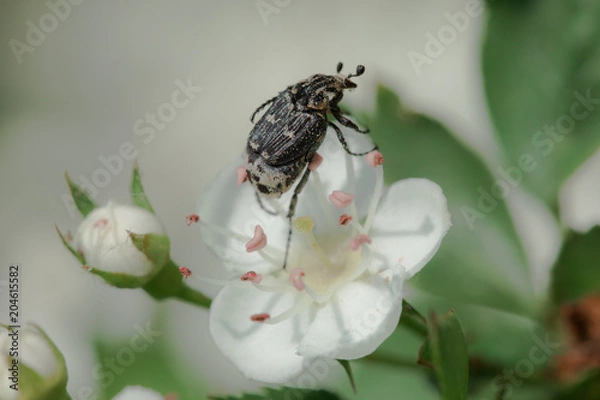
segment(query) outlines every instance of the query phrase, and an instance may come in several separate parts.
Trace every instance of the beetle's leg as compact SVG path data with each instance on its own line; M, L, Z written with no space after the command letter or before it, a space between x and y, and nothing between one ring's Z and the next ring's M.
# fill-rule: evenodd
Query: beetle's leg
M296 186L291 200L287 216L289 224L288 236L287 241L283 269L286 269L290 246L292 234L292 228L293 226L292 219L294 215L298 199L298 196L303 189L307 182L310 174L311 170L307 167L302 177L299 182Z
M274 101L279 95L277 95L270 99L265 102L258 107L253 113L250 118L250 120L253 124L254 123L254 119L257 113L259 112L265 107Z
M367 154L373 151L378 149L377 145L374 146L374 148L366 152L358 153L351 152L341 130L338 126L333 123L329 121L328 123L336 132L338 139L342 145L342 146L347 153L351 155L358 156L362 156Z
M262 210L263 210L269 214L272 215L278 215L278 212L267 209L262 201L262 200L259 193L255 190L256 199L258 203Z
M341 110L337 107L333 107L332 106L331 111L333 115L336 119L339 122L344 126L352 129L360 133L364 134L369 133L369 129L367 127L365 130L361 130L356 124L347 118L343 115Z

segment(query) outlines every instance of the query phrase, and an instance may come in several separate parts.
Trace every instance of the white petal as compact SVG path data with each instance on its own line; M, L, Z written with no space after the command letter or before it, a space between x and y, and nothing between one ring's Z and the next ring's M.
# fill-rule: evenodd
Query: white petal
M241 158L227 167L218 174L213 181L206 186L205 191L200 200L199 215L201 219L245 237L248 240L225 236L209 227L201 227L203 240L219 258L223 260L228 267L242 273L250 270L254 270L259 273L281 269L283 262L283 251L288 229L287 219L283 216L273 216L261 209L256 199L253 186L247 182L237 186L235 168L243 164ZM276 265L271 265L262 258L259 252L246 253L245 243L252 237L256 225L260 225L266 234L268 243L263 251L280 260Z
M289 309L300 301L300 294L292 289L284 293L269 293L260 291L249 283L245 288L238 285L230 285L223 288L212 302L209 320L209 329L214 341L225 356L247 377L259 381L296 386L294 381L311 361L296 354L296 348L308 326L310 315L309 310L275 324L270 324L251 321L250 317L255 314L268 313L273 317ZM266 283L272 284L268 278Z
M52 348L44 336L40 333L36 327L28 325L22 331L21 345L24 350L22 353L20 361L27 366L32 369L45 378L49 378L55 375L58 371L59 365Z
M384 267L400 263L405 267L408 276L413 276L430 260L437 251L443 238L451 225L446 199L438 185L426 179L406 179L395 183L389 187L383 196L376 212L371 234L373 251L381 256L379 262Z
M164 397L160 394L150 389L145 388L140 386L128 386L122 390L119 394L111 400L164 400Z
M355 359L363 357L373 352L396 329L402 309L402 294L403 274L396 272L391 268L379 274L363 279L351 282L341 287L328 303L319 310L307 333L298 348L298 353L308 357L323 356L338 359Z
M106 206L97 208L90 213L79 226L74 238L74 247L83 252L89 266L110 272L118 272L136 276L144 276L153 271L152 263L132 243L127 231L139 234L164 234L165 231L160 221L155 215L144 209L129 205L122 205L110 202Z

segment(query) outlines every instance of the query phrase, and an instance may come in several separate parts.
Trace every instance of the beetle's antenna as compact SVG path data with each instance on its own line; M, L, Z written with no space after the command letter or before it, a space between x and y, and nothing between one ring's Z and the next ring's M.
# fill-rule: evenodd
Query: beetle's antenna
M358 65L356 69L356 70L355 74L349 74L347 77L347 79L349 79L353 77L356 77L362 75L365 71L365 67L362 65Z
M337 73L340 73L343 67L343 63L342 62L338 62L336 70Z

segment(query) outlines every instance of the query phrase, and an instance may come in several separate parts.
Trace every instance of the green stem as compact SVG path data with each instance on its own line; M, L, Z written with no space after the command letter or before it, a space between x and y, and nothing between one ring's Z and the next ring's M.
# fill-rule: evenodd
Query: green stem
M402 306L403 310L401 316L398 327L403 326L407 328L417 334L423 338L427 338L428 334L427 321L415 308L410 305L407 301L403 300Z
M209 309L211 304L212 300L200 292L194 289L183 283L180 290L178 294L172 297L177 298L183 301Z

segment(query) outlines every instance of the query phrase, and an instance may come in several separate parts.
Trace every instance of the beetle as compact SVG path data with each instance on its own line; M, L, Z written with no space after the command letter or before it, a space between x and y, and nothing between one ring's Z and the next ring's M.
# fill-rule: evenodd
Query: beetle
M248 180L255 187L257 200L262 208L270 214L277 214L265 208L261 200L261 196L278 198L289 190L300 177L300 181L296 184L289 206L287 216L289 223L289 229L283 268L286 268L292 232L292 222L299 195L308 181L311 171L308 166L324 139L328 127L333 128L342 146L347 153L356 156L363 156L376 149L377 146L367 152L355 153L350 150L340 128L327 118L329 112L341 125L366 135L370 130L362 130L344 115L338 105L342 99L344 90L358 87L350 78L361 76L365 71L365 66L358 65L354 74L341 75L343 65L340 61L337 66L335 75L315 74L288 87L277 95L260 105L249 118L253 123L256 116L264 107L270 106L254 126L249 135L244 157Z

